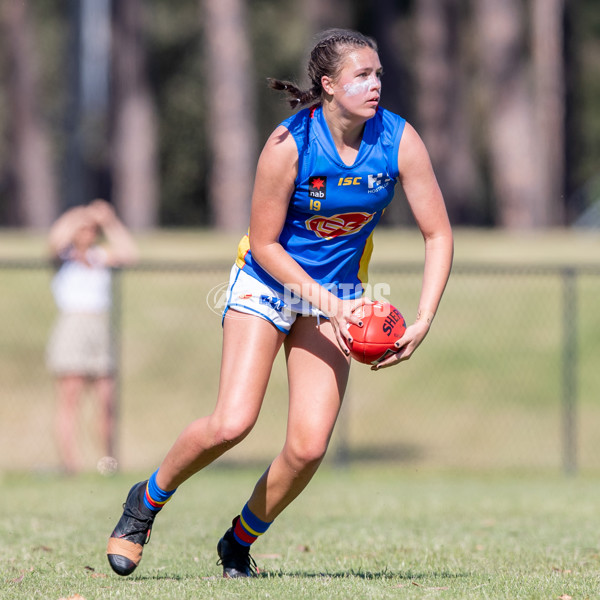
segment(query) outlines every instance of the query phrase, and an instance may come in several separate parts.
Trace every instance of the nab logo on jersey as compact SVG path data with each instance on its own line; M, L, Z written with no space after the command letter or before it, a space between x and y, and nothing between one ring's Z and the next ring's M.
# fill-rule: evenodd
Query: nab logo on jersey
M309 191L308 193L309 197L314 198L321 200L326 199L326 188L327 176L313 176L309 178Z

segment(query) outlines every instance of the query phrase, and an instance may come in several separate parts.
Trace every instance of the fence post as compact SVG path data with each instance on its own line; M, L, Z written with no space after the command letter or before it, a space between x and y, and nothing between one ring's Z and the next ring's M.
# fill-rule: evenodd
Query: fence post
M120 460L118 444L119 435L118 434L120 418L121 391L122 343L122 268L113 267L111 270L111 297L110 330L111 348L114 358L114 384L113 397L114 405L112 438L111 442L112 446L112 451L111 456L116 459L118 467L120 464Z
M578 300L577 295L577 273L575 268L567 267L562 270L563 296L562 375L563 382L562 399L563 416L562 420L563 428L563 468L566 475L574 475L577 469L577 428L576 424L577 398L577 366L578 362L577 347Z
M352 396L350 381L351 375L349 375L345 394L342 407L339 415L336 426L337 446L334 458L334 464L338 467L347 467L351 459L350 453L349 430L350 414L349 414Z

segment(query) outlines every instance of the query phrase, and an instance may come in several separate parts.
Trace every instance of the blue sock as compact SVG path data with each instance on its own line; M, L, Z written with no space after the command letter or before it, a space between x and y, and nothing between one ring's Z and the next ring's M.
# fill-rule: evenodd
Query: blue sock
M261 535L266 532L271 524L263 521L254 515L250 510L247 503L242 510L241 514L235 525L233 534L236 541L243 546L249 546Z
M146 507L155 512L160 511L166 503L172 496L175 493L176 489L171 491L164 491L157 485L156 480L157 469L151 476L148 481L144 498L144 503Z

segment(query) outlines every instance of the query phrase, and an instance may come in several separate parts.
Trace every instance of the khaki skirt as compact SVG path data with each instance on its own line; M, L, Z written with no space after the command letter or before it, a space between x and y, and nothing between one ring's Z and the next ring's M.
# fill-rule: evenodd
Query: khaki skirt
M111 339L110 316L107 312L98 314L61 314L55 324L48 343L46 357L47 365L50 371L57 375L77 374L95 377L109 375L115 371L115 362L114 349Z

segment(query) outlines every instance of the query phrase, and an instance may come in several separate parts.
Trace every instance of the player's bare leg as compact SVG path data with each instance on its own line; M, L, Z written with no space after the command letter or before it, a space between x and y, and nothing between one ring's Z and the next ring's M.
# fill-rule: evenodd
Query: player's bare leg
M275 356L281 346L285 335L268 322L259 317L239 313L230 310L226 315L224 325L221 375L218 398L214 412L209 416L196 420L182 432L165 458L158 471L148 481L140 482L132 487L125 503L123 514L110 536L107 551L108 560L113 570L120 575L128 575L134 571L142 557L143 546L148 542L154 519L161 507L147 504L147 487L154 481L163 492L170 494L183 482L244 438L252 428L258 416Z
M66 375L59 378L56 385L57 393L56 431L57 441L61 462L66 473L75 473L81 468L77 448L77 415L81 398L86 384L84 377L79 375Z
M225 317L223 348L218 399L213 413L190 424L181 434L161 464L157 477L158 486L166 490L172 490L241 441L250 432L258 417L275 357L286 336L264 319L230 310Z
M325 454L341 404L348 378L349 362L338 346L331 324L327 321L317 329L317 320L312 318L299 318L295 323L285 343L289 377L290 401L287 435L283 449L257 483L251 497L239 516L234 519L231 527L220 540L217 548L225 577L251 577L255 572L255 565L249 553L250 546L268 527L275 518L306 486L320 465Z
M318 329L316 319L304 317L297 320L285 342L290 392L290 404L286 440L282 450L258 482L248 504L253 513L265 522L271 522L290 504L307 485L324 458L342 402L348 380L349 362L340 349L329 321L322 321Z
M99 421L99 429L101 442L105 456L113 457L115 446L115 379L111 376L104 376L96 379L94 383L96 392L98 398L100 414Z

